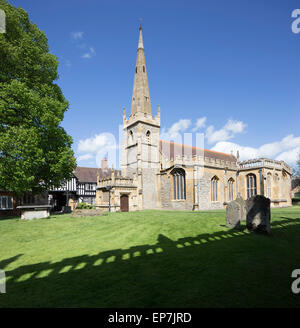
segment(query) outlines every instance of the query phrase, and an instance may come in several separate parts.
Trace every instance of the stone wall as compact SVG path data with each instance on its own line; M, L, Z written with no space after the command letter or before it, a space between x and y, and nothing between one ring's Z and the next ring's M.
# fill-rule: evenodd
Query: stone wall
M194 206L193 179L191 179L191 175L192 171L186 168L184 168L186 175L186 199L182 200L175 200L174 197L173 181L173 177L171 173L173 169L171 169L160 175L160 198L161 208L165 209L176 210L193 210Z
M236 196L235 173L233 170L223 170L216 168L204 168L204 172L199 178L200 209L204 210L209 209L220 209L224 208L224 203L227 199L225 195L227 191L227 183L230 178L234 179L233 190L233 198L237 197ZM167 209L190 210L198 209L197 178L197 171L194 166L186 167L182 166L186 174L186 200L174 200L174 195L172 171L173 168L164 171L160 176L160 194L161 208ZM213 202L211 199L211 179L216 176L218 179L218 200Z
M263 195L271 199L271 207L276 207L291 206L291 196L290 192L291 188L291 178L290 174L279 168L274 168L262 167L262 189L261 187L260 168L255 168L244 170L239 172L239 191L241 195L244 199L247 199L247 174L253 174L256 176L257 188L257 195ZM270 181L270 184L267 182Z
M157 177L157 170L149 168L145 168L143 169L142 170L142 182L143 202L143 209L153 209L158 208L158 198Z

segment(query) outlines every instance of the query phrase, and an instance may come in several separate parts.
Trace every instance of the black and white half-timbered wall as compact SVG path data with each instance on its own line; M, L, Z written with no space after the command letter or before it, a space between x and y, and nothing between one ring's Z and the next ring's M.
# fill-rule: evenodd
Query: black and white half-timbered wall
M74 209L76 203L77 193L78 178L75 175L60 187L58 188L54 188L49 191L49 202L52 206L52 210L56 212L57 211L63 211L66 206L70 206L72 211L72 209Z
M20 211L16 208L20 205L34 205L42 204L40 205L48 204L52 205L52 211L57 212L68 210L74 210L77 206L77 204L82 202L94 205L96 200L97 178L98 175L103 178L111 175L111 170L107 166L107 160L103 158L101 168L76 167L73 173L73 177L65 183L60 188L54 188L40 195L33 195L28 192L21 197L17 197L9 191L0 190L0 217L5 217L19 215Z
M68 181L63 185L59 188L55 188L49 191L50 204L53 206L53 211L63 211L66 206L69 206L72 211L77 207L77 204L83 202L91 205L95 205L97 182L97 178L98 174L102 177L110 174L110 169L104 168L75 167L77 168L74 170L72 179Z

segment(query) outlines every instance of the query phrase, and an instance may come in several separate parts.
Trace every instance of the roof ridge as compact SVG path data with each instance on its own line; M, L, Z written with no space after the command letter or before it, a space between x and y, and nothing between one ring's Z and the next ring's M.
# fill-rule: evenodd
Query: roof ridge
M182 144L171 141L160 139L160 141L174 144L182 146L189 147L196 149L200 149L202 150L211 152L216 153L223 154L223 155L235 157L234 155L222 152L220 152L216 151L203 148L192 146L184 144Z

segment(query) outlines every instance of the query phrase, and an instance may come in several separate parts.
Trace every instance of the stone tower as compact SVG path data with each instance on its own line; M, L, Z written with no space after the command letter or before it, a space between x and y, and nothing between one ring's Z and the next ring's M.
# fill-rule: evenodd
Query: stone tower
M140 25L139 32L139 37L132 98L131 113L127 120L125 109L123 109L123 119L124 141L122 151L122 175L131 177L135 175L138 186L138 209L146 209L157 208L159 199L158 194L159 153L160 110L158 106L158 114L153 118L152 113L147 74L142 33L142 28Z

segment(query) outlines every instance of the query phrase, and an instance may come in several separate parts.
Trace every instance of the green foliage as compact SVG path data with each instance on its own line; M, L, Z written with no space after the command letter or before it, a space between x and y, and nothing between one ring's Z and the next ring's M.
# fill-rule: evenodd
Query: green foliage
M0 0L0 8L6 13L6 33L0 34L0 189L8 190L18 194L28 191L38 193L53 186L58 187L64 181L70 178L76 165L73 152L71 148L72 139L60 125L68 106L68 102L64 97L58 85L53 82L58 78L57 72L58 62L56 57L49 53L47 39L44 33L40 30L29 19L27 12L20 8L15 8L4 0Z
M78 203L77 208L78 209L91 209L95 208L91 205L83 202L82 203Z

